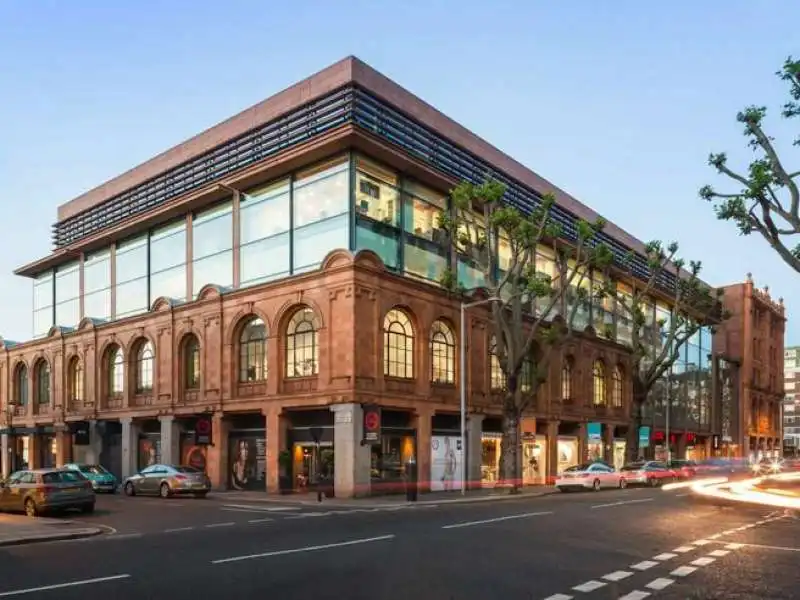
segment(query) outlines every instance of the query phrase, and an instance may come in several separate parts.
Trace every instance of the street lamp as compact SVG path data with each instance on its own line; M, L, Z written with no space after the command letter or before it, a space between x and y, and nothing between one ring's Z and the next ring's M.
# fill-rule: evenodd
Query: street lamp
M15 457L14 447L15 443L15 439L13 431L13 419L16 407L16 401L9 399L6 405L6 418L8 442L6 451L8 455L6 459L9 471L9 475L15 471L15 465L11 464Z
M466 438L466 385L466 310L470 308L500 300L500 298L494 297L468 303L462 302L460 306L460 372L459 376L460 384L460 429L462 452L460 467L461 491L462 496L466 494L466 474L467 445Z

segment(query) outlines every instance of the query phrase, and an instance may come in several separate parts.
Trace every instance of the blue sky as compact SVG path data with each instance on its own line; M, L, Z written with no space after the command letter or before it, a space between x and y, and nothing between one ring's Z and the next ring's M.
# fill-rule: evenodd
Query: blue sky
M0 252L0 335L7 339L28 340L32 330L30 281L13 276L12 269L50 252L50 230L58 205L351 53L357 56L643 240L677 240L685 257L704 261L704 278L715 285L741 281L752 271L759 286L769 285L772 295L786 297L789 313L787 343L800 343L798 276L758 238L740 239L731 225L716 221L709 206L697 198L697 188L715 180L705 161L710 150L725 150L744 165L749 155L734 115L751 102L777 108L785 99L785 90L773 74L788 54L800 55L797 32L800 4L752 0L651 2L578 0L570 2L500 1L313 2L204 1L68 2L0 2L0 178L2 186L4 252ZM773 134L785 145L798 133L770 120Z

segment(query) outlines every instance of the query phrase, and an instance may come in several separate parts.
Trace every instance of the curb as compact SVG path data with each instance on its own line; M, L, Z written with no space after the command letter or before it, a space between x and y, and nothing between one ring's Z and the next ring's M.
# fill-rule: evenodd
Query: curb
M102 534L103 530L99 528L86 528L88 529L74 530L69 532L59 533L51 533L45 534L24 536L24 537L0 539L0 547L17 546L56 541L61 541L85 538L96 536Z

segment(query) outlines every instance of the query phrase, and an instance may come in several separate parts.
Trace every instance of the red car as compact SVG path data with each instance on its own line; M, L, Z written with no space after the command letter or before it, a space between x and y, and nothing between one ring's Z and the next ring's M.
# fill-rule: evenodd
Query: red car
M678 477L683 480L693 479L697 474L697 466L695 462L690 460L681 460L677 459L669 462L668 467L677 473Z
M646 485L652 487L657 487L664 484L678 480L679 476L677 472L667 467L666 463L655 461L647 461L643 462L631 463L621 468L621 473L625 480L627 485Z

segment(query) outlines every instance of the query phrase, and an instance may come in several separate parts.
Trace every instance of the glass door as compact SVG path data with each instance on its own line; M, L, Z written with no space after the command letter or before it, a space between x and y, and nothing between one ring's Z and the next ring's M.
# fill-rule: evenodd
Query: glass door
M309 487L315 483L333 482L334 473L334 451L332 443L320 443L318 449L316 444L309 442L296 442L293 446L293 483L295 491L308 491Z

